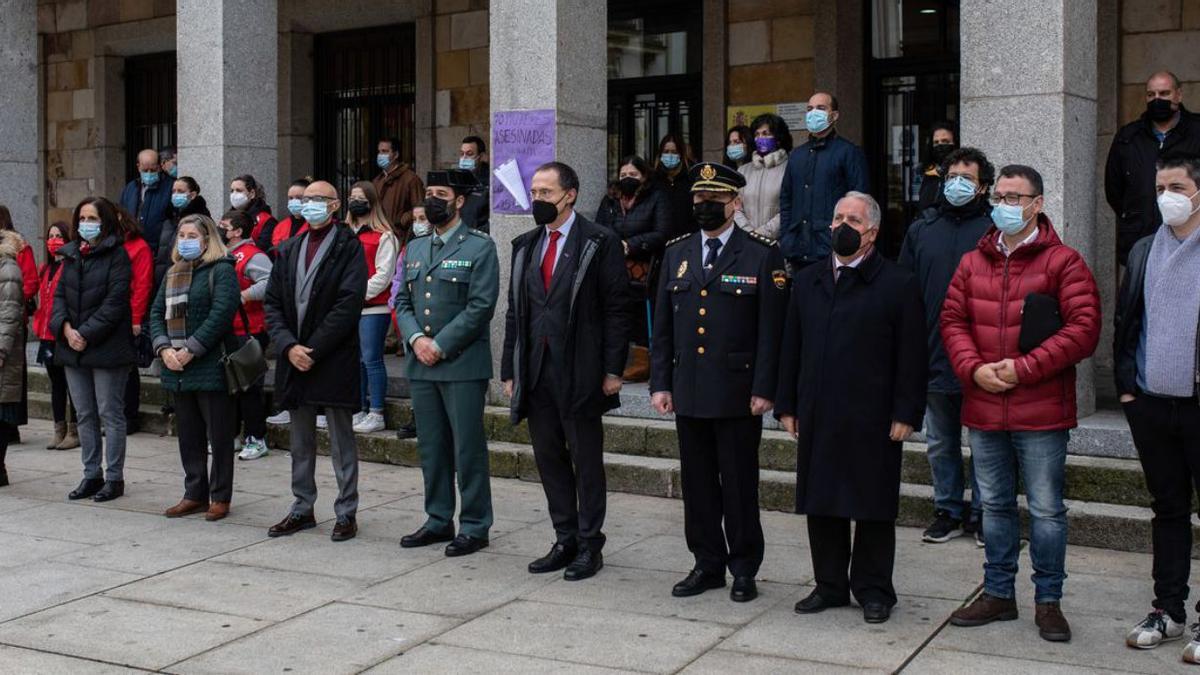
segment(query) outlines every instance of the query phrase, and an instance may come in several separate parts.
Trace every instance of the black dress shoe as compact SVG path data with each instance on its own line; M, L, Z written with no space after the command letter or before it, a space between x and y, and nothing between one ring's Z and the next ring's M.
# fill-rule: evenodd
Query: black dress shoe
M448 557L457 557L472 554L482 549L487 547L489 543L487 539L482 539L459 533L445 549L445 555Z
M411 534L403 536L399 544L403 548L411 548L422 547L438 543L451 541L454 537L454 532L451 530L441 533L432 531L423 526Z
M347 541L354 538L357 534L356 518L352 516L343 518L339 518L336 522L331 534L331 540L335 542Z
M101 478L91 479L84 478L77 488L68 494L68 499L73 500L78 500L91 497L98 493L105 483Z
M535 574L547 573L560 570L566 567L576 558L578 551L577 547L556 543L546 555L528 564L528 572Z
M402 440L416 438L417 436L416 428L415 424L407 424L399 427L396 432L396 437Z
M891 609L888 605L878 602L868 602L863 605L863 613L865 622L870 623L882 623L887 621L890 616Z
M701 594L708 590L722 588L727 584L723 573L719 574L710 573L694 568L685 579L674 585L671 596L678 597L689 597Z
M753 577L735 577L731 589L730 597L733 602L748 602L754 600L757 596L757 590L756 583Z
M269 537L289 536L306 529L310 529L316 527L316 522L313 514L311 513L304 515L293 513L289 513L283 520L269 528L268 533Z
M9 485L9 478L6 470L0 467L0 487L4 487Z
M830 608L848 606L848 601L835 602L825 599L818 591L814 590L809 596L796 603L794 607L795 612L801 614L807 614L818 613Z
M588 549L583 549L567 567L564 573L564 579L568 581L577 581L586 579L595 575L603 566L603 558L600 552L594 552Z
M105 502L117 499L124 494L124 481L105 481L102 487L92 498L94 502Z

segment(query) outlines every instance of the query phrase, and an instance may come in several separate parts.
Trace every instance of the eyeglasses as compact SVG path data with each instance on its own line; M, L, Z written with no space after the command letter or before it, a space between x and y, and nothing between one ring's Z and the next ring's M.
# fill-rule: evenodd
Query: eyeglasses
M531 189L530 192L531 197L535 200L552 201L556 201L552 198L556 191L551 189L545 189L537 190Z
M334 201L338 198L332 197L321 196L317 195L318 196L305 196L301 198L302 204L313 202L320 203L326 203Z
M998 205L1002 203L1012 206L1017 206L1021 204L1021 198L1035 199L1041 195L1013 193L1002 194L1004 195L994 193L989 198L990 203L994 205Z

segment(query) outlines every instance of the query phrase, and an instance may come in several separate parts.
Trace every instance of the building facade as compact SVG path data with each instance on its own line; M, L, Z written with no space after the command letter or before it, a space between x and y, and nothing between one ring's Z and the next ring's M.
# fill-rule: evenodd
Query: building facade
M399 137L402 157L421 172L454 164L463 136L478 135L503 148L511 130L492 127L518 111L548 110L551 154L577 167L582 177L581 211L591 216L622 154L653 155L667 130L683 134L699 158L720 159L730 124L770 109L787 118L801 139L803 103L815 88L835 92L841 107L840 133L865 147L871 164L873 191L886 208L887 236L895 240L909 219L932 124L945 118L960 125L962 143L982 147L997 164L1020 161L1038 168L1046 178L1048 212L1067 242L1083 252L1104 284L1105 308L1111 310L1116 278L1112 215L1102 197L1102 166L1114 131L1141 113L1145 78L1156 70L1171 69L1185 82L1185 100L1200 108L1200 0L942 0L871 0L823 3L794 0L131 0L0 0L0 196L23 233L36 240L44 222L69 218L72 207L88 194L116 196L134 172L134 156L143 147L178 149L180 174L196 177L215 212L224 206L230 179L249 172L267 187L267 201L280 212L286 186L295 176L318 176L343 186L374 174L374 144L383 136ZM491 230L505 256L509 239L532 225L527 214L496 212ZM1107 349L1080 376L1081 402L1086 411L1106 381Z

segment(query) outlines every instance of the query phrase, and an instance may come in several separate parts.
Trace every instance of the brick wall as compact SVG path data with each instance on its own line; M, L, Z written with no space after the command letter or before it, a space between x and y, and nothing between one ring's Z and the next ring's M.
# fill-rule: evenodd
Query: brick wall
M750 105L806 101L814 89L814 19L811 1L805 0L729 0L727 12L728 24L728 40L727 105Z
M1200 111L1200 0L1126 0L1122 5L1121 28L1121 95L1119 115L1122 124L1136 119L1145 109L1145 82L1153 72L1164 69L1173 71L1184 83L1184 104L1193 111Z
M434 163L437 168L449 167L457 162L462 137L475 135L489 139L489 27L488 0L437 0L435 4L434 44L435 48L434 107L435 134Z

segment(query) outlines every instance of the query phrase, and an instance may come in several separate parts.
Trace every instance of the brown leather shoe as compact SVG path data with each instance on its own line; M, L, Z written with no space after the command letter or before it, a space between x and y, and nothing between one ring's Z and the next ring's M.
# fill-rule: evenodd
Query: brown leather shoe
M197 513L203 512L208 509L209 505L204 502L184 498L176 505L165 510L163 515L168 518L177 518Z
M212 502L205 516L205 520L211 522L223 519L227 516L230 510L230 502Z
M996 621L1003 621L1014 620L1018 618L1018 612L1015 600L1011 599L1003 599L983 593L969 605L953 612L950 618L950 623L955 626L966 627L981 626Z
M337 520L331 534L331 540L335 542L346 541L355 538L358 530L355 516L348 516Z
M293 513L289 513L283 520L269 528L267 536L271 537L288 536L306 529L316 528L316 522L312 513L301 515Z
M1047 603L1037 603L1035 609L1035 623L1039 629L1039 635L1045 640L1055 642L1066 642L1071 640L1071 632L1069 624L1062 613L1059 602L1049 602Z

